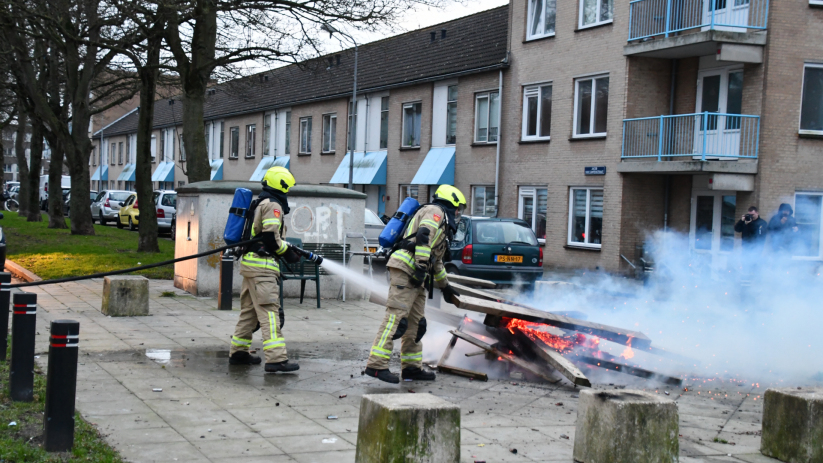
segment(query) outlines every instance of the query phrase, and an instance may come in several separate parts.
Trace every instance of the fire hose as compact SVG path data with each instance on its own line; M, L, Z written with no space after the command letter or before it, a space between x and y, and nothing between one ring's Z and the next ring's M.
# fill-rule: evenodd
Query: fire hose
M221 247L200 253L174 259L141 266L118 270L97 273L89 275L46 280L34 282L21 283L9 285L9 288L18 288L72 282L130 273L154 268L172 264L179 262L202 257L261 241L260 237L253 239ZM319 265L323 263L323 257L295 246L290 245L289 247L302 257Z

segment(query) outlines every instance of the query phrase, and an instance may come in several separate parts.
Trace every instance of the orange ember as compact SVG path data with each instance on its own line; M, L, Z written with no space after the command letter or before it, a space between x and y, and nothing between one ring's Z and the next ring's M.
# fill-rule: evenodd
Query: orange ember
M634 353L631 347L632 338L630 335L628 340L626 349L625 349L621 355L621 357L626 358L624 359L629 359L633 358L635 354Z
M506 325L507 329L514 334L514 328L518 329L533 341L539 340L557 351L561 353L567 352L572 350L576 344L585 344L587 340L583 335L579 334L575 336L562 337L554 335L543 330L540 328L550 326L545 324L530 322L518 319L503 319L508 321Z

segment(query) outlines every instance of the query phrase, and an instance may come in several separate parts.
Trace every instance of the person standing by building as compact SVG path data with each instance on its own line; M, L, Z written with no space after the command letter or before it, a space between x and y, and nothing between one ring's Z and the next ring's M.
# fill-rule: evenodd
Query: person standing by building
M423 346L421 341L426 331L425 307L426 287L434 283L441 289L445 300L452 303L458 293L449 285L443 262L444 254L449 252L448 241L457 229L457 223L466 205L465 197L456 187L442 184L435 193L433 203L422 206L409 221L398 248L392 254L387 264L390 275L390 285L386 313L371 349L365 374L389 383L399 383L399 378L388 369L393 347L393 341L401 338L401 375L403 379L434 381L436 374L422 369Z
M754 256L762 254L765 243L768 230L768 223L759 216L759 209L755 206L751 206L748 210L735 225L734 231L742 234L742 250L745 255Z
M779 207L778 213L771 218L769 222L768 231L771 238L771 248L777 254L791 254L793 243L798 229L791 205L787 203L782 203Z
M253 333L259 325L263 335L263 346L266 372L292 372L300 369L297 363L289 363L282 329L284 321L280 309L278 279L280 275L278 257L284 258L289 262L299 260L284 239L285 233L284 216L289 213L288 191L296 182L292 174L284 167L272 167L266 173L262 182L263 190L259 197L260 201L255 209L251 234L252 238L261 237L261 242L253 243L241 258L240 274L243 278L241 289L241 312L231 342L229 363L233 365L255 365L261 363L261 358L250 354Z

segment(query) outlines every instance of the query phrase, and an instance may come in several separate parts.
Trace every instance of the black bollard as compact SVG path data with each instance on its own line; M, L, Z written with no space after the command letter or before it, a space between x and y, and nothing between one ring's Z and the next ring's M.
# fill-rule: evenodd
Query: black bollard
M36 323L36 294L20 292L13 295L12 339L12 351L10 367L10 393L12 400L29 402L33 400L34 358Z
M232 310L232 297L233 275L233 256L228 252L224 252L222 256L221 262L219 286L218 305L218 310Z
M78 358L79 322L71 320L56 320L51 323L51 330L48 364L45 411L44 420L44 448L50 452L71 450L74 438L75 416L75 400Z
M10 290L9 286L11 282L11 274L6 272L0 272L0 361L5 361L7 354L8 321L9 319Z

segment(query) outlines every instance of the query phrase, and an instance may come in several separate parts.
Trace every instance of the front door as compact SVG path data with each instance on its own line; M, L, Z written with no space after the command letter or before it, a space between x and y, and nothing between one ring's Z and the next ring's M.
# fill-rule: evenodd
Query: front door
M749 6L750 0L703 0L703 30L713 29L740 32L746 32L746 27L749 23Z
M690 243L693 250L706 253L731 252L734 248L734 229L736 210L736 193L725 191L697 191L693 193L692 202L690 234Z
M741 117L735 115L741 113L742 105L743 69L734 69L724 68L699 72L696 107L695 128L695 143L694 147L695 159L701 159L705 156L710 159L717 159L722 158L735 159L740 153L740 139Z

